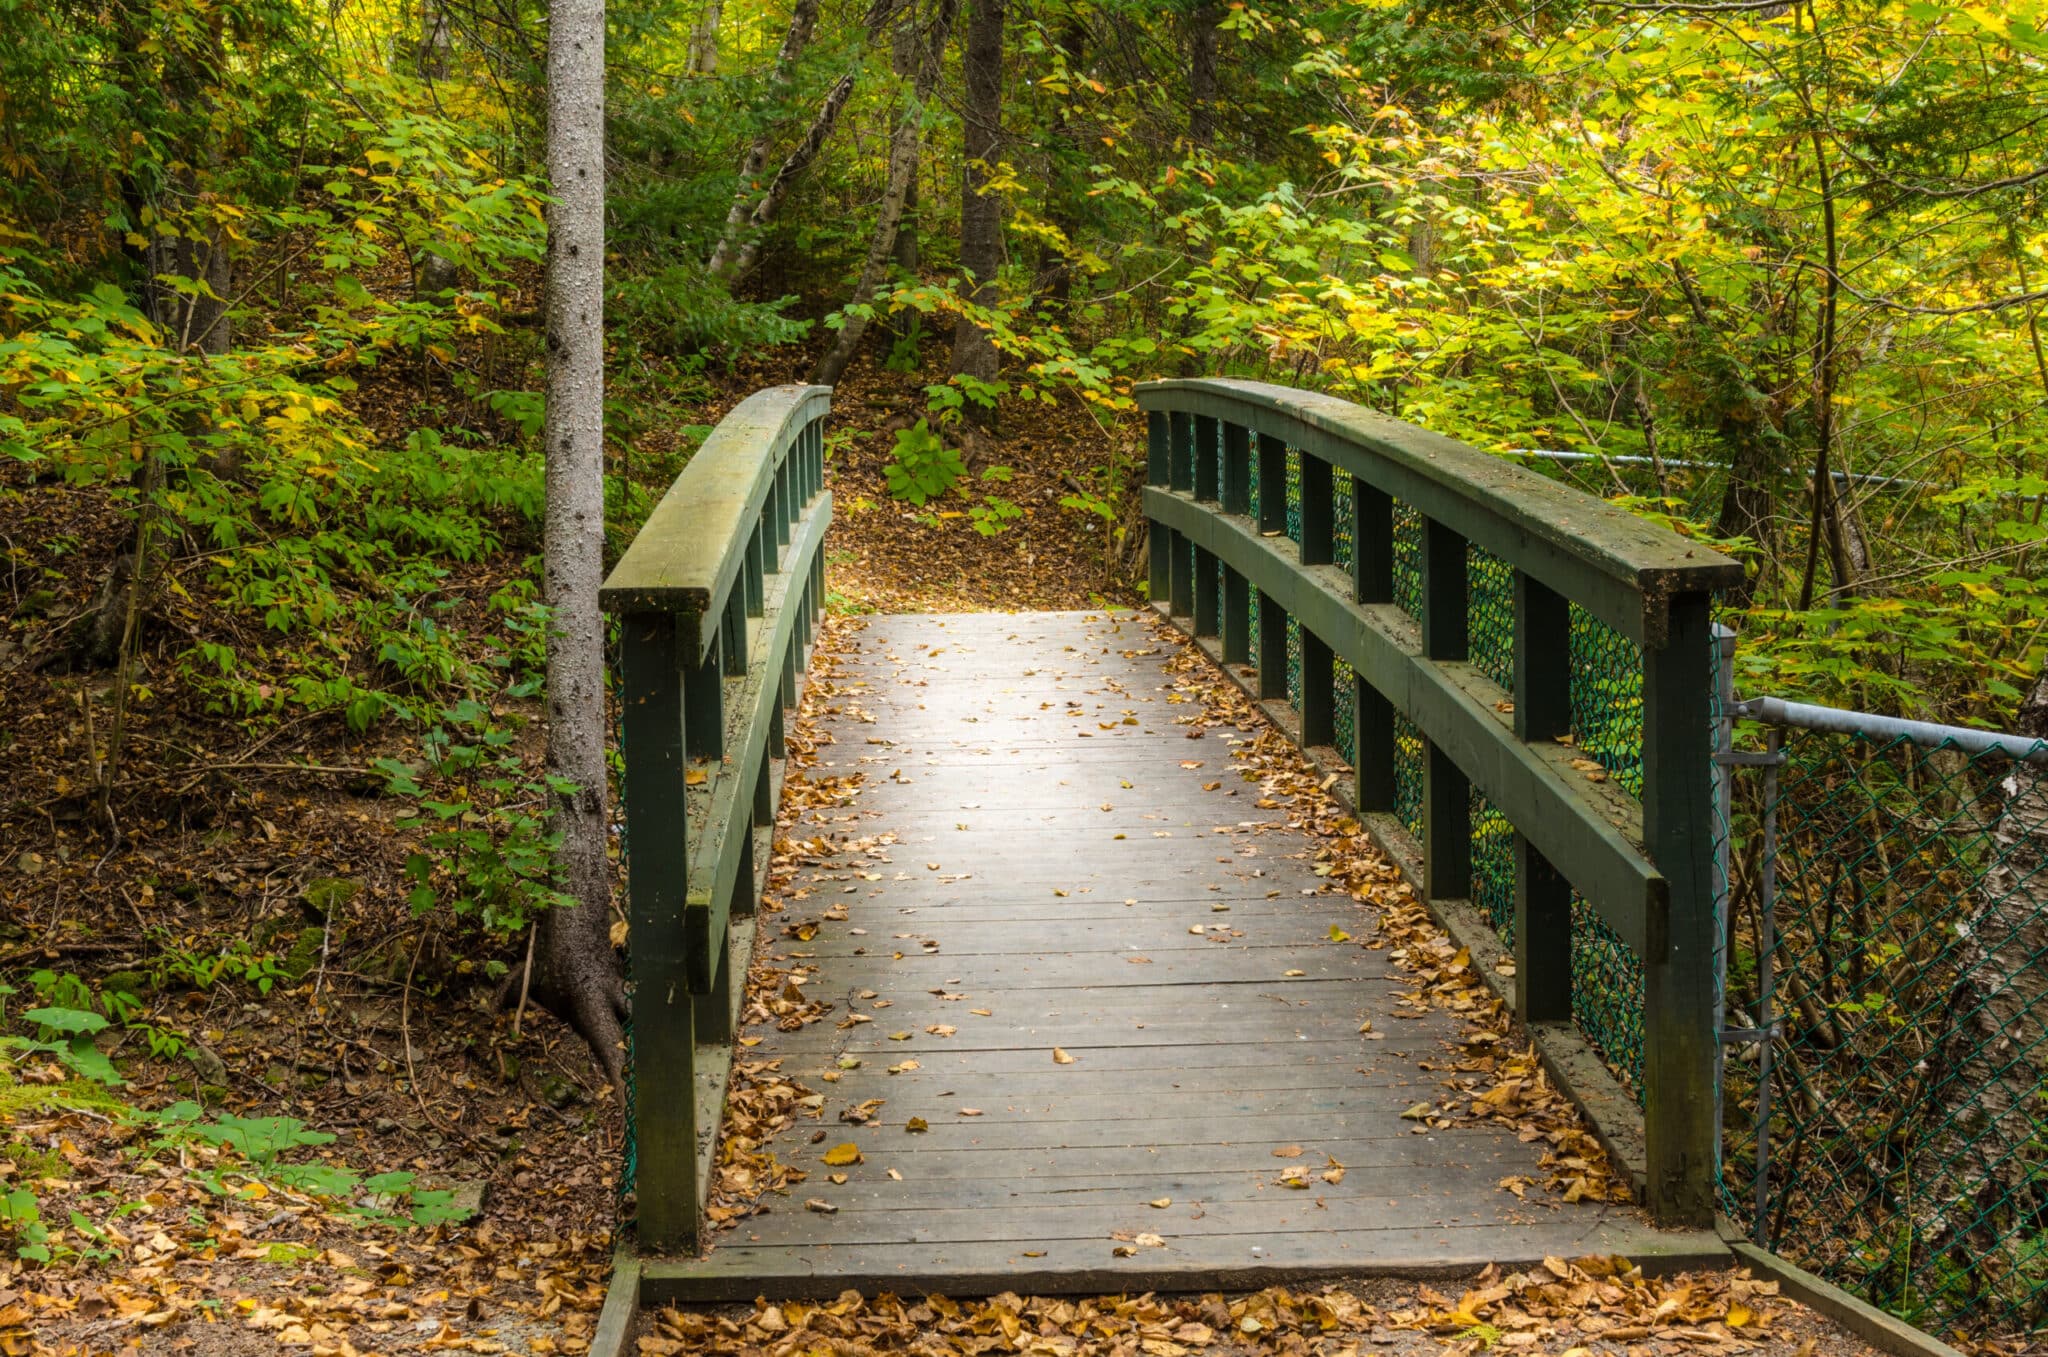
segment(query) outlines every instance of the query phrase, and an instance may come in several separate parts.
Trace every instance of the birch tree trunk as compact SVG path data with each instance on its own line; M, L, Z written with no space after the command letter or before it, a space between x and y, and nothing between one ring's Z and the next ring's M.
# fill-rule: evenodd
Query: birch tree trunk
M546 316L547 347L545 592L551 615L547 649L547 773L575 788L555 798L554 827L562 837L556 860L557 887L576 902L547 910L540 917L530 980L533 997L577 1027L617 1087L623 1074L623 995L620 970L609 936L610 872L606 850L608 833L603 628L598 602L603 566L604 10L603 0L550 0L547 168L554 202L549 214Z
M899 230L923 145L925 109L937 84L941 53L954 20L957 0L940 0L937 13L924 35L907 37L916 50L906 62L914 68L910 101L899 114L892 137L886 184L869 250L850 298L854 304L869 300L880 285L890 263L895 257ZM821 358L810 380L818 384L835 385L857 350L869 322L865 317L848 314L829 351Z
M691 33L686 61L686 74L714 77L717 73L719 59L718 42L722 13L722 0L705 0L704 7Z
M994 280L1001 263L1001 197L983 192L1001 147L1002 71L1007 0L972 0L963 57L965 83L960 260L963 270L972 276L970 300L982 307L993 305L997 296ZM986 330L964 316L955 324L953 372L992 382L999 372L999 356ZM970 401L965 412L970 420L985 427L993 422L993 411Z
M850 69L829 90L801 141L789 153L766 189L756 197L752 186L768 155L767 133L758 136L742 169L742 181L720 240L706 268L712 277L739 277L747 272L758 257L761 231L773 219L797 179L822 150L854 88L858 72ZM812 0L807 9L801 0L782 48L792 66L815 24L817 4ZM871 0L865 23L866 41L871 47L899 0Z

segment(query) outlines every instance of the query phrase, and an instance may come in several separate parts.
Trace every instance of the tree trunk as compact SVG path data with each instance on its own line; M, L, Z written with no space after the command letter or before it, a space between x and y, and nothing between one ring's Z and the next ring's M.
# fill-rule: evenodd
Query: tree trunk
M962 198L960 236L960 264L970 278L968 299L979 307L990 307L997 301L995 278L1001 263L1001 197L984 191L1000 151L1003 54L1007 0L972 0L963 53L964 84ZM987 331L965 315L955 324L953 372L991 382L999 373L999 356ZM994 410L970 400L965 410L970 420L985 427L993 423Z
M444 79L447 74L449 58L453 50L454 40L445 0L422 0L419 37L413 54L414 70L420 77L429 81Z
M1997 784L2001 801L1989 833L1993 864L1978 886L1966 920L1958 923L1951 957L1956 976L1946 1009L1953 1024L1921 1066L1928 1090L1921 1140L1912 1167L1913 1196L1926 1260L1956 1251L1965 1272L2018 1287L2024 1275L2010 1256L1995 1266L1991 1255L2024 1238L2020 1223L2042 1204L2034 1176L2038 1166L2038 1098L2048 1074L2048 969L2040 960L2048 954L2048 768L2014 763ZM2048 671L2043 671L2020 710L2015 728L2022 735L2048 739Z
M768 151L767 133L757 138L742 169L742 180L723 233L706 269L714 277L737 277L749 271L758 256L761 230L772 220L797 179L822 150L855 86L856 71L847 71L828 92L800 143L791 150L764 191L754 197L753 183L765 162ZM782 63L785 55L791 68L815 25L817 0L800 0L778 58L778 81L786 85L789 73ZM873 44L898 0L871 0L865 27L868 45Z
M1073 276L1071 258L1082 221L1065 167L1067 159L1074 154L1073 133L1064 96L1056 95L1050 118L1046 180L1047 218L1063 237L1058 246L1048 241L1041 246L1037 290L1049 310L1065 319L1069 313ZM1081 67L1088 34L1077 15L1065 24L1058 40L1062 66L1072 79Z
M1222 6L1212 3L1201 3L1190 14L1189 139L1195 146L1210 148L1214 140L1217 85L1218 25L1222 16Z
M705 0L704 7L691 33L686 61L686 73L695 76L717 76L719 58L718 45L722 6L721 0Z
M616 1087L623 1076L623 996L619 964L610 941L604 642L599 596L603 568L604 0L550 0L547 163L551 192L546 287L546 515L544 531L544 585L550 616L547 650L547 773L574 785L573 792L556 796L553 826L562 838L556 857L556 886L575 902L542 913L529 980L533 997L570 1022L586 1038Z
M924 112L938 81L941 53L953 22L957 0L939 0L938 11L921 40L913 37L915 70L909 104L900 112L892 137L887 179L870 248L850 298L853 304L868 302L881 283L895 252L904 208L914 181L924 134ZM814 370L811 380L816 384L835 385L858 348L869 321L863 317L848 313L833 343Z
M733 262L741 233L759 193L757 182L772 146L772 124L765 122L748 149L740 170L740 182L718 243L709 259L708 270L714 277L726 271ZM797 0L778 54L771 83L772 90L779 96L792 81L795 66L815 30L820 0Z

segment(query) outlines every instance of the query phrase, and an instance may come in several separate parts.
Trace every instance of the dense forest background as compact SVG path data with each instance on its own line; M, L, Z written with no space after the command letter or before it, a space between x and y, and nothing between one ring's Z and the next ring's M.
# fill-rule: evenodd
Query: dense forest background
M611 560L722 411L762 383L836 381L834 607L1077 605L1137 596L1142 430L1130 389L1155 375L1231 374L1328 391L1538 466L1741 556L1749 581L1722 609L1742 635L1741 688L1956 723L2012 726L2048 658L2044 306L2048 301L2048 4L1950 5L1914 0L1218 3L1214 0L621 0L608 11L606 535ZM541 591L547 13L536 0L0 0L0 752L10 773L0 812L0 972L64 1022L114 1024L168 1092L206 1095L252 1052L256 1095L395 1101L390 1123L489 1168L451 1128L509 1088L587 1112L563 1134L603 1138L602 1075L527 1006L521 951L558 894L539 723L547 611ZM346 1051L308 1073L303 1019L239 999L306 987L323 1026L345 994L394 1020L405 1041L351 1078ZM415 1003L462 1006L436 1033L442 1060L414 1058ZM28 1024L9 1042L89 1063L72 1030Z

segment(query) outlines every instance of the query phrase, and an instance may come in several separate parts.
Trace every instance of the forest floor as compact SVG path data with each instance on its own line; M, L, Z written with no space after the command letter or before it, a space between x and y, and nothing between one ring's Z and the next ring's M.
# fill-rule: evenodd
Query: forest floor
M308 1351L319 1357L430 1351L574 1355L587 1349L608 1274L617 1213L622 1104L574 1033L542 1011L505 1012L492 978L519 950L408 907L405 860L412 841L368 767L411 748L399 735L352 737L336 723L301 719L254 727L185 699L145 704L134 715L112 833L90 790L91 715L111 676L51 663L119 548L123 524L114 505L6 466L0 485L11 506L0 652L0 742L10 770L0 817L0 976L9 1013L124 993L124 1019L97 1041L127 1082L114 1089L74 1077L46 1050L18 1049L0 1063L0 1220L17 1245L38 1237L52 1259L0 1258L0 1355ZM1501 1345L1567 1354L1715 1349L1851 1357L1857 1346L1761 1286L1725 1276L1641 1283L1603 1263L1557 1264L1548 1275L1476 1277L1459 1297L1416 1286L1216 1298L896 1303L888 1298L655 1316L641 1339L642 1352L948 1351L1345 1353ZM919 508L891 498L884 479L895 433L916 419L926 377L860 361L836 394L827 470L835 504L828 603L848 626L863 612L1086 608L1135 602L1127 523L1097 510L1126 493L1143 459L1136 420L1105 430L1079 405L1007 405L997 433L972 440L967 493ZM1244 742L1274 795L1296 796L1351 873L1388 877L1278 736ZM448 626L485 638L492 592L524 569L531 543L519 542L445 581ZM753 388L788 379L796 364L772 354L726 374L691 418L708 426ZM196 613L152 614L143 681L168 683L167 654L189 643ZM1228 687L1191 664L1185 679L1222 722L1254 721ZM1455 955L1415 932L1445 996L1475 1004ZM1597 1159L1528 1191L1611 1190ZM774 1172L720 1185L722 1209L742 1216ZM740 1082L739 1116L783 1116L759 1078ZM995 495L1018 513L984 536L970 510ZM836 792L791 777L791 803ZM1391 915L1396 928L1424 929L1412 906Z
M410 837L370 769L376 758L417 752L404 735L353 737L331 718L248 725L173 690L170 656L224 620L195 608L160 607L147 619L138 680L160 691L132 712L110 829L88 764L112 671L75 671L60 658L126 537L117 504L0 463L8 571L0 574L0 745L9 768L0 828L0 1010L24 1039L35 1031L15 1016L38 1007L85 1009L116 992L126 1017L97 1039L126 1081L114 1089L75 1077L46 1050L0 1050L0 1353L199 1352L581 1352L609 1271L622 1132L620 1105L576 1035L543 1011L504 1012L491 976L519 952L406 905ZM984 537L953 507L908 512L887 494L882 468L927 379L860 362L839 391L829 476L839 507L830 547L834 610L1080 607L1114 598L1101 518L1058 504L1100 473L1106 440L1075 405L1017 407L978 449L973 473L1022 509L1008 530ZM444 624L473 644L490 638L492 592L522 573L533 544L509 533L507 549L444 580ZM772 354L719 375L702 407L673 414L706 426L758 386L796 379L803 356ZM312 1162L351 1174L349 1191L294 1172ZM35 1238L52 1263L14 1257ZM650 463L672 449L650 432Z

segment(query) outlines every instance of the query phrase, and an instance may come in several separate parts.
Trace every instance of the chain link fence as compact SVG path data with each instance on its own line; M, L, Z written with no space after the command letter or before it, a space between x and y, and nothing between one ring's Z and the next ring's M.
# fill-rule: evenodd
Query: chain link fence
M1726 921L1728 1052L1724 1080L1724 1209L1750 1236L1927 1330L1985 1336L2035 1331L2048 1324L2048 883L2048 744L1780 702L1739 704L1736 740L1750 763L1735 779L1731 907Z

